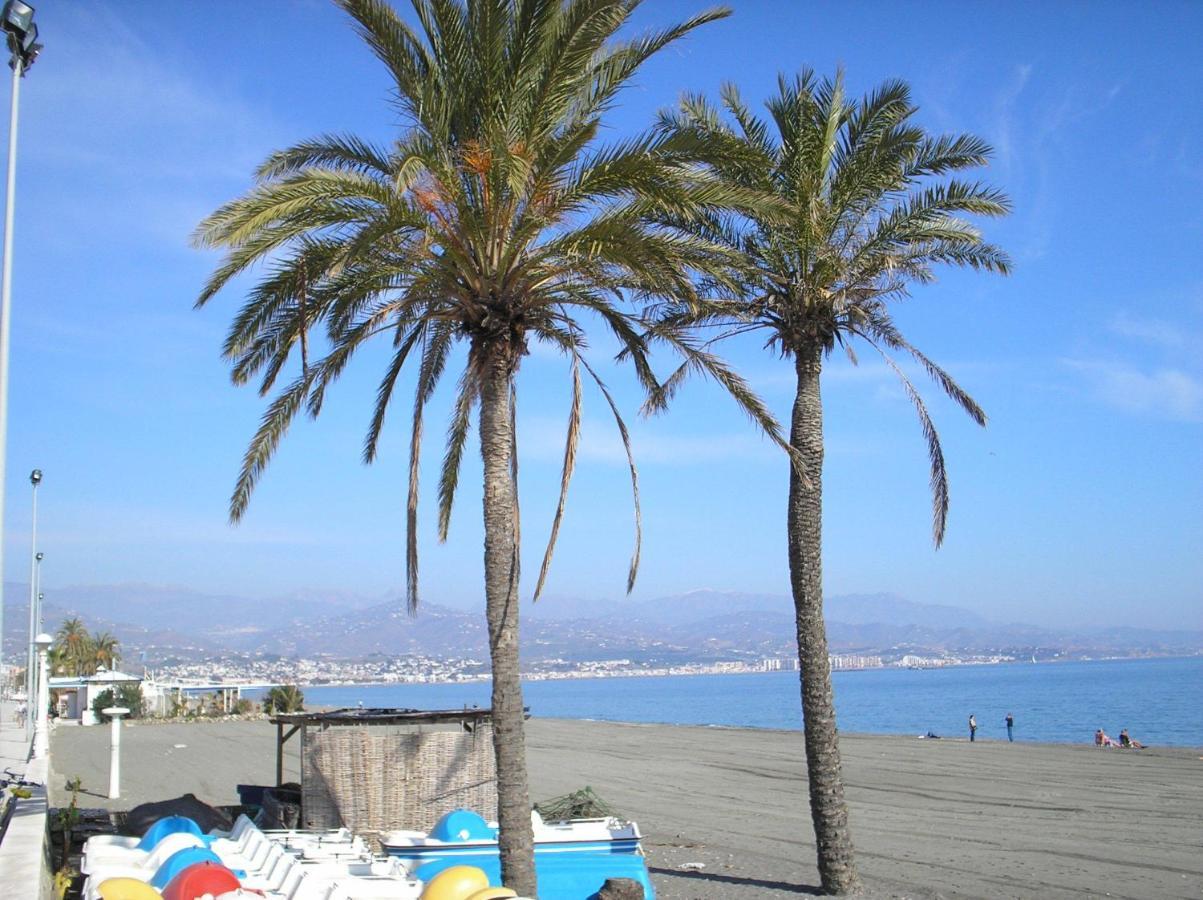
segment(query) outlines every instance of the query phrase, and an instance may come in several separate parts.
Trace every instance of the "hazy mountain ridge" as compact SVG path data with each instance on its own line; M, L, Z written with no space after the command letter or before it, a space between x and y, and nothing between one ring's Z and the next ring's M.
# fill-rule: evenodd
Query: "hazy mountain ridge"
M128 660L145 651L152 659L229 652L288 657L364 658L375 654L487 659L486 627L482 613L428 603L410 617L401 598L306 590L273 600L257 600L170 587L116 585L64 587L47 597L45 622L52 632L67 615L80 615L92 630L110 630L123 642ZM524 606L523 655L527 661L629 659L641 662L672 662L786 656L793 653L794 618L790 599L782 595L697 590L646 601L546 600ZM905 600L889 593L830 596L826 606L832 653L980 653L1109 655L1194 653L1203 651L1203 633L1117 627L1075 630L1049 629L1021 623L999 624L967 609ZM4 632L6 654L21 653L26 641L28 599L8 603ZM7 597L28 597L27 586L7 584Z

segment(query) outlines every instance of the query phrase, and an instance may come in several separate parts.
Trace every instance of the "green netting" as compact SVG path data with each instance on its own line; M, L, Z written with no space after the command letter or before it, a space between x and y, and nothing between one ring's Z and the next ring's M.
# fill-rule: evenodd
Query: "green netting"
M535 809L546 822L553 822L580 819L614 817L619 819L623 818L616 810L598 796L589 785L584 788L559 797L554 798L536 804Z

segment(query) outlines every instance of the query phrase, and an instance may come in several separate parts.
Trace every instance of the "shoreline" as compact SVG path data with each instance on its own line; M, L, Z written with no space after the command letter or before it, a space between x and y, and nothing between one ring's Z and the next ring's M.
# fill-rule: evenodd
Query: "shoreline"
M1141 749L1099 748L1089 741L1061 741L1018 739L1011 741L995 737L979 737L972 742L966 737L941 736L934 738L903 732L840 731L839 739L892 739L927 743L1009 745L1016 747L1045 748L1082 748L1116 753L1120 755L1138 755L1151 750L1186 753L1203 759L1203 744L1181 744L1167 743L1144 745ZM541 716L531 714L527 721L559 723L580 723L619 727L688 729L707 732L724 731L746 732L753 734L803 735L801 724L796 728L715 723L706 724L653 721L646 722L590 717ZM270 714L258 712L253 714L173 718L151 717L124 720L123 728L182 726L217 726L233 723L268 723ZM307 704L306 711L320 712L349 708L323 704ZM72 725L62 726L72 730L84 726ZM89 726L90 730L100 730L103 726Z

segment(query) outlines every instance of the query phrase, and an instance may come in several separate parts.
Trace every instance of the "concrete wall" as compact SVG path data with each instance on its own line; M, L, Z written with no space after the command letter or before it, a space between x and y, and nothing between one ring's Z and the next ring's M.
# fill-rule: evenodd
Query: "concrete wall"
M25 731L14 724L12 712L14 704L5 703L0 705L0 769L6 768L39 785L30 789L33 795L27 799L19 799L0 847L0 896L7 900L47 900L53 895L48 855L47 826L48 803L46 784L49 768L49 759L28 760L29 744L25 737Z

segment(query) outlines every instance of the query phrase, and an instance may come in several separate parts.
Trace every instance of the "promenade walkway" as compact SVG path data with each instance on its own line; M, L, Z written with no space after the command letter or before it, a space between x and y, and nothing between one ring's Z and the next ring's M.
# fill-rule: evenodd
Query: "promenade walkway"
M47 775L48 759L29 760L30 745L24 728L17 725L14 718L15 703L5 701L0 703L0 767L41 786L32 788L32 798L19 800L0 845L0 896L7 900L40 900L51 895L49 868L46 864Z

